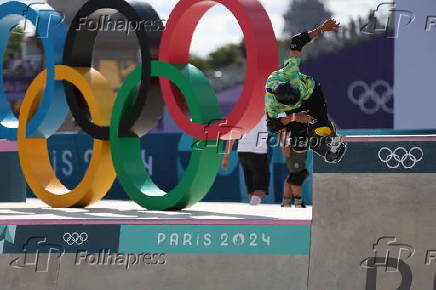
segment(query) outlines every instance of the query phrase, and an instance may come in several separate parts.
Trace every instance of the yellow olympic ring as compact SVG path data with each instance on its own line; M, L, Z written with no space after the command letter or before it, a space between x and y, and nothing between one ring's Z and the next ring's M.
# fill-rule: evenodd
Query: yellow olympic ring
M36 196L46 203L54 207L83 207L99 200L109 191L116 177L112 161L111 147L108 141L93 139L93 154L88 168L81 182L72 190L65 187L56 176L50 162L46 139L27 138L25 125L35 113L42 98L43 89L45 88L47 71L42 71L33 81L27 91L21 108L19 122L18 135L19 156L24 176ZM66 81L72 83L82 94L89 107L91 117L94 123L100 126L109 126L115 96L109 83L98 71L90 68L76 68L60 65L55 67L55 81ZM106 98L97 98L96 95L102 95Z

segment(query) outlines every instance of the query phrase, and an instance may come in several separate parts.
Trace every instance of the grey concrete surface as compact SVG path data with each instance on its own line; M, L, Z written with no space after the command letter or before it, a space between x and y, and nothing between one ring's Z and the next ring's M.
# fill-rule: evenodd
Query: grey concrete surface
M112 290L140 290L174 290L197 290L240 290L244 289L257 290L302 290L307 289L307 273L309 256L213 255L197 255L175 254L166 255L164 265L135 265L128 269L123 266L111 265L92 265L82 262L78 265L75 254L66 254L59 259L55 257L49 259L47 254L40 254L38 260L41 264L37 273L35 265L27 265L21 268L15 266L23 264L24 255L5 254L0 256L0 289L5 290ZM10 263L18 258L20 259L18 263Z
M429 290L435 289L436 259L429 259L430 255L436 257L436 247L436 229L434 225L436 218L436 174L339 174L314 174L314 202L309 282L309 290L333 290L368 289L372 290L405 289ZM387 254L393 262L401 259L404 263L403 270L410 267L412 281L409 288L406 282L401 288L402 274L391 267L377 267L377 277L367 273L367 268L361 266L361 262L369 257L380 257L377 263L383 265ZM407 272L402 277L407 280ZM376 272L370 269L373 274Z

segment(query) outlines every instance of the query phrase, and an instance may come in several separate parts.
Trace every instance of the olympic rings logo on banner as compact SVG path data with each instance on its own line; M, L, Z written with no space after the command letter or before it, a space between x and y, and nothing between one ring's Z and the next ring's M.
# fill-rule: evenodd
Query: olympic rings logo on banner
M368 115L372 115L382 110L387 113L393 114L393 108L388 105L393 99L393 90L390 84L383 80L378 80L369 85L363 81L355 81L351 83L348 89L348 97L351 102L355 105L359 106L360 110L364 113ZM381 93L376 90L380 88L384 90ZM361 90L360 94L356 95L356 91Z
M90 0L80 7L69 28L61 21L50 21L57 12L48 5L37 8L14 0L0 5L0 55L3 55L11 29L21 22L23 16L35 25L37 34L47 36L41 39L45 54L46 69L35 78L27 90L20 112L20 119L16 120L4 95L2 71L0 75L0 138L18 141L20 164L27 182L36 196L53 207L79 207L86 206L103 198L117 177L127 195L134 201L145 208L153 210L181 209L200 201L210 189L220 168L222 140L237 136L231 136L234 127L250 131L264 115L264 87L267 76L278 67L278 49L271 22L265 10L257 0L180 0L171 13L164 32L135 30L141 53L141 64L127 78L116 96L107 80L96 70L92 68L93 50L98 31L79 29L82 19L89 17L98 17L99 10L116 11L125 16L128 21L158 23L159 16L149 3L133 0ZM189 64L189 52L193 33L199 21L209 9L219 3L230 10L237 19L243 32L247 53L247 73L243 91L234 109L228 116L223 118L215 93L203 72ZM192 154L185 174L175 188L165 193L154 183L141 162L140 137L150 131L162 114L164 105L184 132L194 138ZM63 122L70 110L80 128L94 139L92 156L88 169L80 183L73 189L66 188L56 176L50 163L46 139L54 134ZM152 77L159 78L162 97L156 91L156 84L151 81ZM209 144L208 140L217 140L213 146ZM158 51L158 56L152 55L151 51ZM185 104L190 114L189 118L185 111Z
M399 147L393 150L387 147L382 147L378 153L378 157L380 161L386 164L388 168L393 169L399 168L401 164L404 169L411 169L415 167L417 163L423 159L424 155L422 148L418 147L413 147L408 151L403 147Z
M72 233L64 233L63 237L64 242L71 246L73 245L77 245L79 246L84 244L88 239L88 234L85 232L80 233L74 232Z

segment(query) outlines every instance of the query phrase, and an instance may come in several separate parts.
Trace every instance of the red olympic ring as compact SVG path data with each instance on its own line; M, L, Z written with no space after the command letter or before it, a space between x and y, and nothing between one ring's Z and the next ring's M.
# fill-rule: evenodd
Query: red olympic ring
M209 9L219 3L229 9L237 19L244 35L247 53L247 72L242 94L233 111L225 118L224 122L218 122L208 125L204 125L190 121L185 112L183 97L167 79L160 78L161 87L164 100L171 115L183 131L194 138L203 140L232 139L237 139L243 134L255 127L264 114L264 106L265 84L267 79L271 72L277 70L279 60L277 43L270 19L262 5L256 0L251 1L243 0L216 0L212 1L196 0L180 0L171 13L162 37L159 57L160 61L176 64L189 64L189 53L193 34L198 22Z

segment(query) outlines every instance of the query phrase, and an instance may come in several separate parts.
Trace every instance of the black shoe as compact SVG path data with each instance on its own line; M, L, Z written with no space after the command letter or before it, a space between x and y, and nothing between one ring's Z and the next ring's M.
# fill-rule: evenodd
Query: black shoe
M304 203L302 198L295 198L294 200L295 208L306 208L305 204Z
M338 163L341 161L345 154L347 148L346 143L341 143L336 149L335 151L330 151L326 153L325 157L325 161L329 163Z
M282 207L290 208L291 206L291 204L290 199L283 199L281 204L281 208Z

